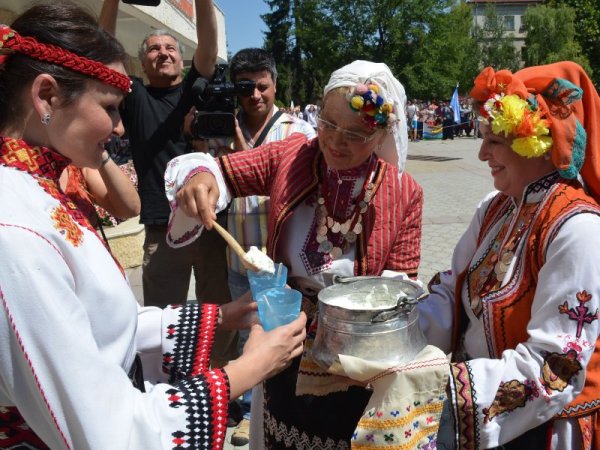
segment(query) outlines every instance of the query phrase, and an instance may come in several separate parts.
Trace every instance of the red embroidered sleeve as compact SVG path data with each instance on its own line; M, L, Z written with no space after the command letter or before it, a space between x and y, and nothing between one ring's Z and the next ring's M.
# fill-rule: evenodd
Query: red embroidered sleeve
M185 408L187 419L186 426L172 433L173 449L194 448L198 449L207 448L215 450L221 450L224 444L226 432L227 415L230 392L228 377L223 369L215 369L192 378L174 384L173 388L166 391L168 398L169 406L173 408Z
M201 305L173 306L172 309L178 309L178 320L168 325L166 331L168 340L174 340L172 348L163 355L163 370L170 375L170 381L188 378L209 371L210 353L213 343L218 320L218 306L213 304L203 304Z

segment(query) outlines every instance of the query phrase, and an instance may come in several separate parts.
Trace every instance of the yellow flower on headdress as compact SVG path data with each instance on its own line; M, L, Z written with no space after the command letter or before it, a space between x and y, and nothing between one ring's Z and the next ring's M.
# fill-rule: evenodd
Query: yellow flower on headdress
M527 102L516 95L509 95L501 97L500 106L501 110L498 115L495 116L492 125L492 131L496 134L504 133L505 138L510 134L514 134L519 125L522 121L525 115L525 110L528 106Z
M390 103L384 103L381 107L381 112L388 114L392 112L393 110L393 105Z
M494 94L484 103L484 111L487 115L487 120L491 124L492 132L498 135L502 133L506 138L511 134L514 138L511 148L518 154L528 158L539 157L549 151L552 145L552 138L550 137L549 122L541 117L540 111L533 110L528 102L517 95Z
M351 100L351 104L352 108L356 110L360 110L363 106L364 105L364 101L363 97L356 95L357 96L353 96Z
M531 137L519 138L514 138L511 148L518 154L524 157L531 158L542 156L549 151L552 145L552 139L548 136L529 136Z

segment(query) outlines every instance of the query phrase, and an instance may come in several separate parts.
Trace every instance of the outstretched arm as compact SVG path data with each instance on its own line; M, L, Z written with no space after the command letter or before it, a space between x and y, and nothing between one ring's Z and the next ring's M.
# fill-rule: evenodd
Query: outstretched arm
M109 33L114 36L116 32L116 25L118 10L119 0L104 0L101 10L98 22L101 28L102 28Z
M209 80L213 77L215 62L216 64L218 49L218 32L215 11L212 0L195 0L196 14L196 28L198 43L193 59L193 64L201 76Z

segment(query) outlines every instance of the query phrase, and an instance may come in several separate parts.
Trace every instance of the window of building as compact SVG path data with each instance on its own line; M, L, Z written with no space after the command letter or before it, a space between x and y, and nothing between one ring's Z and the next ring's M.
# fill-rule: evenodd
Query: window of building
M514 31L515 29L515 16L509 15L511 16L505 15L507 16L503 16L504 26L505 31Z

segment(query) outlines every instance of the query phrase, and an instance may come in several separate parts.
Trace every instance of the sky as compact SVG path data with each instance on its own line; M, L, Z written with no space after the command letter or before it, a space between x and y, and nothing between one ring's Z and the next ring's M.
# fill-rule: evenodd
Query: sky
M263 43L264 33L266 26L259 15L269 12L269 6L262 0L215 0L215 2L225 14L225 24L226 28L228 52L232 55L241 49L249 47L262 47Z

